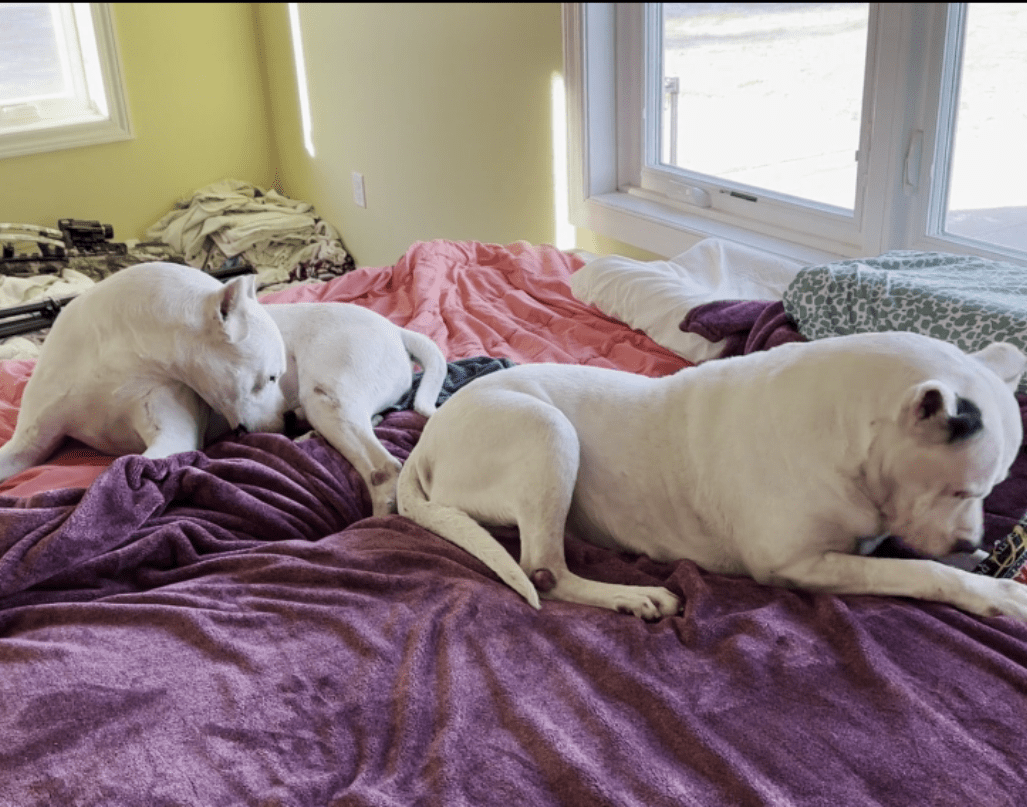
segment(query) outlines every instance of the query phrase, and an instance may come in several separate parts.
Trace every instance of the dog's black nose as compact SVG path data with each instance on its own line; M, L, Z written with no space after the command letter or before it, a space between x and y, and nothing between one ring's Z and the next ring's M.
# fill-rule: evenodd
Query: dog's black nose
M239 438L248 434L248 429L244 424L240 423L234 431L234 437Z

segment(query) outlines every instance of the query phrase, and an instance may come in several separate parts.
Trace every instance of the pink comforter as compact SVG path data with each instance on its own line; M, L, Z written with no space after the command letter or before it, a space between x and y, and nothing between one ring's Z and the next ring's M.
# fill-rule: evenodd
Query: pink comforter
M688 363L645 336L572 297L569 284L570 275L583 264L580 259L548 246L534 246L521 242L506 246L467 242L436 241L417 243L392 267L361 269L324 283L295 287L265 296L267 302L349 301L370 308L396 323L433 337L450 360L480 356L507 358L519 363L542 362L586 364L616 368L653 376L671 374ZM21 497L52 488L88 486L113 459L70 441L48 462L0 483L0 492ZM13 430L21 395L34 363L29 361L0 362L0 442L6 442Z

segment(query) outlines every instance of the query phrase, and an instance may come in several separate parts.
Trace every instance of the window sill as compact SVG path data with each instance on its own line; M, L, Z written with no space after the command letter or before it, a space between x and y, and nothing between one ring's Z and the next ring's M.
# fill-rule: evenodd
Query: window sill
M103 120L92 122L53 126L0 134L0 159L5 158L101 144L132 139L133 135L130 128L127 124L123 126L110 120Z
M572 224L668 258L680 254L707 237L721 238L785 258L811 264L831 262L848 256L717 221L695 214L664 200L658 201L645 191L633 189L629 192L620 191L595 195L581 201L571 213Z

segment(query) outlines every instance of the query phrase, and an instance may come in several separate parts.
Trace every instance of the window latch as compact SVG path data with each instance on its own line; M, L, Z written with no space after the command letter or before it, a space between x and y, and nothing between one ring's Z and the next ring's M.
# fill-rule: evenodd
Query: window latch
M694 206L704 208L710 207L712 203L710 195L705 189L698 187L675 182L670 182L668 185L667 194L670 198L687 203Z
M22 103L0 105L0 126L17 126L30 124L41 120L41 116L36 105L32 103Z
M911 134L905 160L903 188L906 195L913 195L918 191L920 178L924 134L922 130L914 130Z

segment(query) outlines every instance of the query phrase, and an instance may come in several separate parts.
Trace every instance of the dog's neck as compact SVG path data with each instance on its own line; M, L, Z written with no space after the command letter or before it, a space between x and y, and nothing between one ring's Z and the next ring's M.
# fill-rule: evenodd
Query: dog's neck
M857 551L861 554L870 554L887 535L889 519L887 513L887 504L891 496L890 487L885 478L880 463L875 461L874 455L870 454L865 462L861 464L854 480L854 486L865 501L868 509L876 513L877 527L862 538L857 546ZM866 551L862 550L870 543L874 544Z

